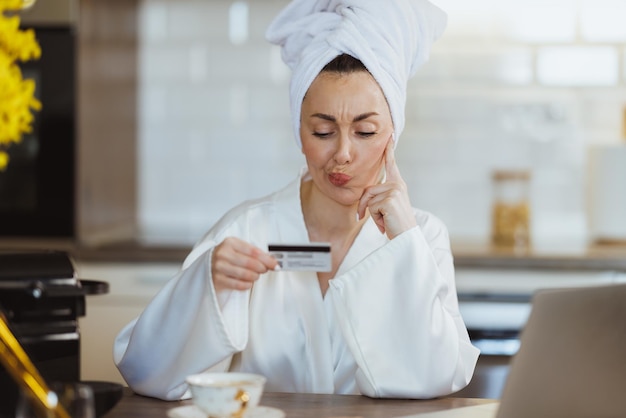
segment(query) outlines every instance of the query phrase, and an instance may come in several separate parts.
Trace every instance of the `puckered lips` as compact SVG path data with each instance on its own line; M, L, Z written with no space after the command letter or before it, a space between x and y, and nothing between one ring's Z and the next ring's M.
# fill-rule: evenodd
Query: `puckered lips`
M343 186L349 182L352 178L352 177L346 174L342 173L334 172L335 173L330 173L328 176L329 181L334 185L339 187Z

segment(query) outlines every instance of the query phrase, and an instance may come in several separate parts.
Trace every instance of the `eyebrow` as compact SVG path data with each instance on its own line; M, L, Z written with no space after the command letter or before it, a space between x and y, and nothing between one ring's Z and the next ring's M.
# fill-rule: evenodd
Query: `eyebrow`
M364 113L356 116L353 118L353 122L358 122L366 119L370 117L371 116L378 115L378 113L376 112L367 112L369 113ZM336 118L334 116L326 114L320 113L316 113L311 115L311 117L316 117L325 120L333 122L336 122Z

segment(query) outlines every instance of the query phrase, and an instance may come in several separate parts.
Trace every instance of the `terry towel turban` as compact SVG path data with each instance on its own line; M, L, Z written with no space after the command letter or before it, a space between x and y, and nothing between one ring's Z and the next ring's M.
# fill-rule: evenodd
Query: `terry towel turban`
M394 139L396 143L404 127L407 81L428 58L431 45L443 33L447 18L445 13L427 0L294 0L278 14L267 30L266 37L270 42L281 46L282 59L292 70L290 89L290 103L296 140L301 147L299 130L302 101L310 85L325 65L341 54L348 54L360 60L379 84L388 102L394 125Z

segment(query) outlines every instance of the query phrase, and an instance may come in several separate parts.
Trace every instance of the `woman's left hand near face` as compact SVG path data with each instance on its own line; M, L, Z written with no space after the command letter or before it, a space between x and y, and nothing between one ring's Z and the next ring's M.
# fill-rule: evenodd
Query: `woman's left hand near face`
M385 152L385 165L386 179L385 183L377 184L366 188L359 202L358 209L359 220L363 218L367 208L381 233L386 233L389 239L391 239L416 225L414 213L407 190L406 184L402 178L395 161L394 146L392 138L389 138Z

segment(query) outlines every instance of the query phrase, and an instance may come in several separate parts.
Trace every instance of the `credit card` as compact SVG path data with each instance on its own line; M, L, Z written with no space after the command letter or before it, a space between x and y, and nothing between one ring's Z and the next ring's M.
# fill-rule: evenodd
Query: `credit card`
M268 252L278 261L279 265L282 270L302 271L328 272L332 270L330 243L306 243L304 244L268 244Z

